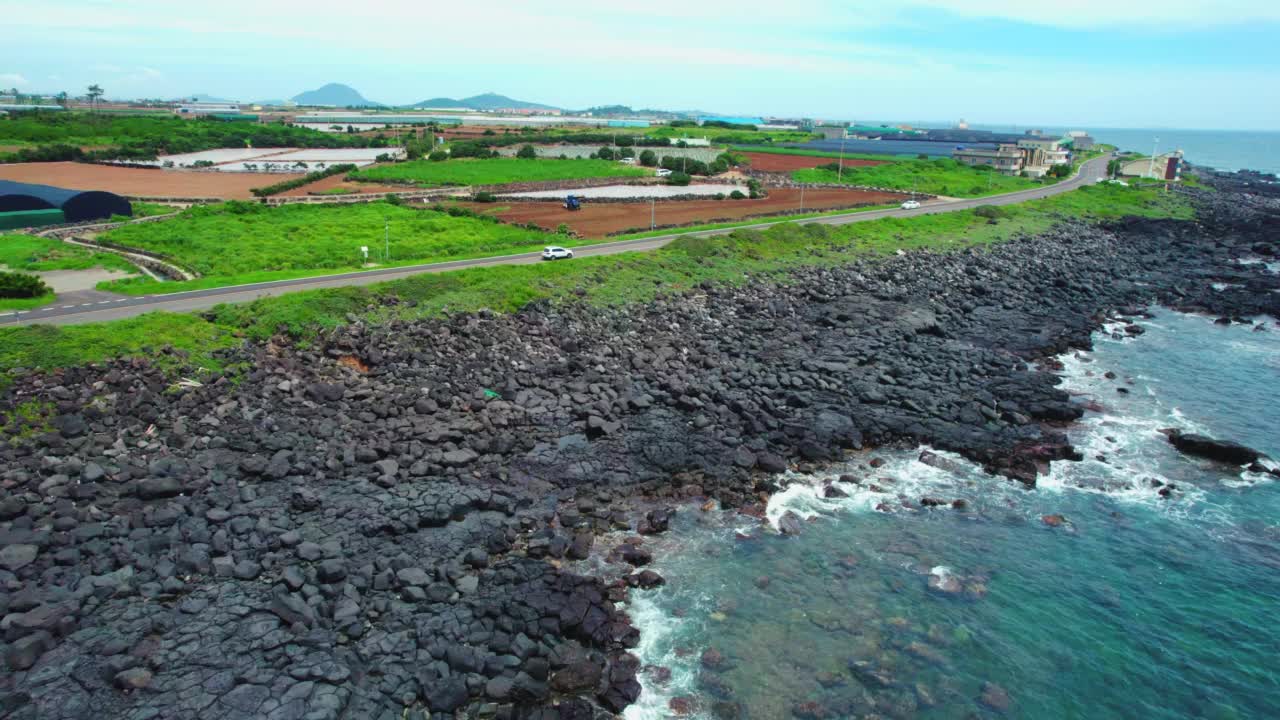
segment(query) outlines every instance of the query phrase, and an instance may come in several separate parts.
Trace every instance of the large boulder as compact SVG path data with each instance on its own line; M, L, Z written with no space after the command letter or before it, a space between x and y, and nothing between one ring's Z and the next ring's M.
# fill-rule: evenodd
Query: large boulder
M1235 465L1246 465L1256 461L1264 455L1258 451L1235 442L1218 440L1200 434L1185 434L1177 430L1166 431L1171 444L1181 452Z

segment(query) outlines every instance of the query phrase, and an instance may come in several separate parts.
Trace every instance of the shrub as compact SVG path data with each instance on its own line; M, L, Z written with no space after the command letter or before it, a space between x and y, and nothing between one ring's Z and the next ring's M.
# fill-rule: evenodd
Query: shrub
M691 176L682 172L672 172L672 174L667 177L667 184L674 186L686 186L690 184L691 180Z
M753 179L749 179L747 183L749 197L753 200L764 196L761 190L761 186L758 180Z
M448 152L441 150L432 151L428 156L428 160L435 162L438 162L446 160L450 157Z
M13 299L36 298L52 292L48 285L36 275L21 273L0 271L0 298Z
M647 150L642 151L639 157L639 162L642 166L653 167L658 164L658 159L656 154L653 150Z
M565 223L561 223L557 225L555 232L558 234L567 235L571 232L570 227Z
M744 199L748 196L739 190L735 190L730 193L729 198L736 200Z
M521 147L516 154L516 157L527 159L535 159L538 157L536 149L532 144L526 144Z
M487 129L483 131L482 135L487 136L494 136L497 134L491 129Z
M257 197L266 197L293 189L333 175L354 171L358 168L353 164L347 163L332 165L323 170L309 173L300 178L284 181L260 188L254 188L250 191Z
M928 154L922 153L917 154L917 159L922 160L928 160L929 158Z
M386 193L385 198L386 202L392 205L397 206L401 206L404 204L404 200L400 196L393 193Z
M295 187L301 187L305 185L330 176L336 176L340 173L348 173L356 169L356 165L349 163L340 163L312 173L308 173L300 178L295 178L280 182L264 187L256 187L249 191L256 197L266 197L291 190Z
M473 201L480 203L492 203L496 201L496 198L493 193L486 191L481 191L473 194Z
M997 206L991 205L981 205L973 210L975 216L991 219L995 219L1005 216L1004 210Z
M608 147L603 147L595 154L599 159L610 160L614 160L614 153L612 149Z

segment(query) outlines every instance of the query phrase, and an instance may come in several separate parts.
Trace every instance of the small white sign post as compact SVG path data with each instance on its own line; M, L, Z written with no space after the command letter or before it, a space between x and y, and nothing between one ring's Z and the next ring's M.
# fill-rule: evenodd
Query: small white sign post
M364 262L364 264L368 264L368 246L361 246L360 250L361 250Z

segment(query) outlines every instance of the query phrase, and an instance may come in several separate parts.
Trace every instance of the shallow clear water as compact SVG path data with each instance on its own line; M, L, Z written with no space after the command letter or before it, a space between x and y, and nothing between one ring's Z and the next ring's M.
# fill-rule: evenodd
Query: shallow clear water
M641 677L646 690L627 718L672 717L687 697L696 717L728 716L732 702L739 718L880 716L938 718L1273 718L1280 712L1280 484L1266 477L1189 459L1174 451L1157 429L1172 426L1233 439L1280 457L1280 327L1216 326L1205 318L1161 312L1137 340L1118 340L1099 332L1095 352L1066 357L1065 384L1095 408L1071 433L1087 460L1059 464L1034 492L984 474L960 458L940 453L942 463L923 464L917 451L873 452L824 477L799 476L769 504L772 521L789 510L809 519L799 537L784 537L750 517L682 508L671 532L659 540L657 568L670 582L660 590L635 594L629 611L642 630L641 660L671 670L669 680L652 670ZM825 501L816 485L844 471L864 479L861 485L841 485L851 497ZM907 509L898 496L917 501L924 496L967 500L966 508ZM1172 499L1160 498L1152 479L1178 487ZM1041 518L1059 513L1066 523L1052 527ZM865 464L873 456L888 462L874 471Z

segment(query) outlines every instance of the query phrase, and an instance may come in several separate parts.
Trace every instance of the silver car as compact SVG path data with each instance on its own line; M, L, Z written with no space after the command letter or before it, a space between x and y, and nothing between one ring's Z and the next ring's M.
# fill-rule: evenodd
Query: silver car
M544 248L541 256L543 260L572 259L574 255L573 251L569 249L557 246L548 246Z

